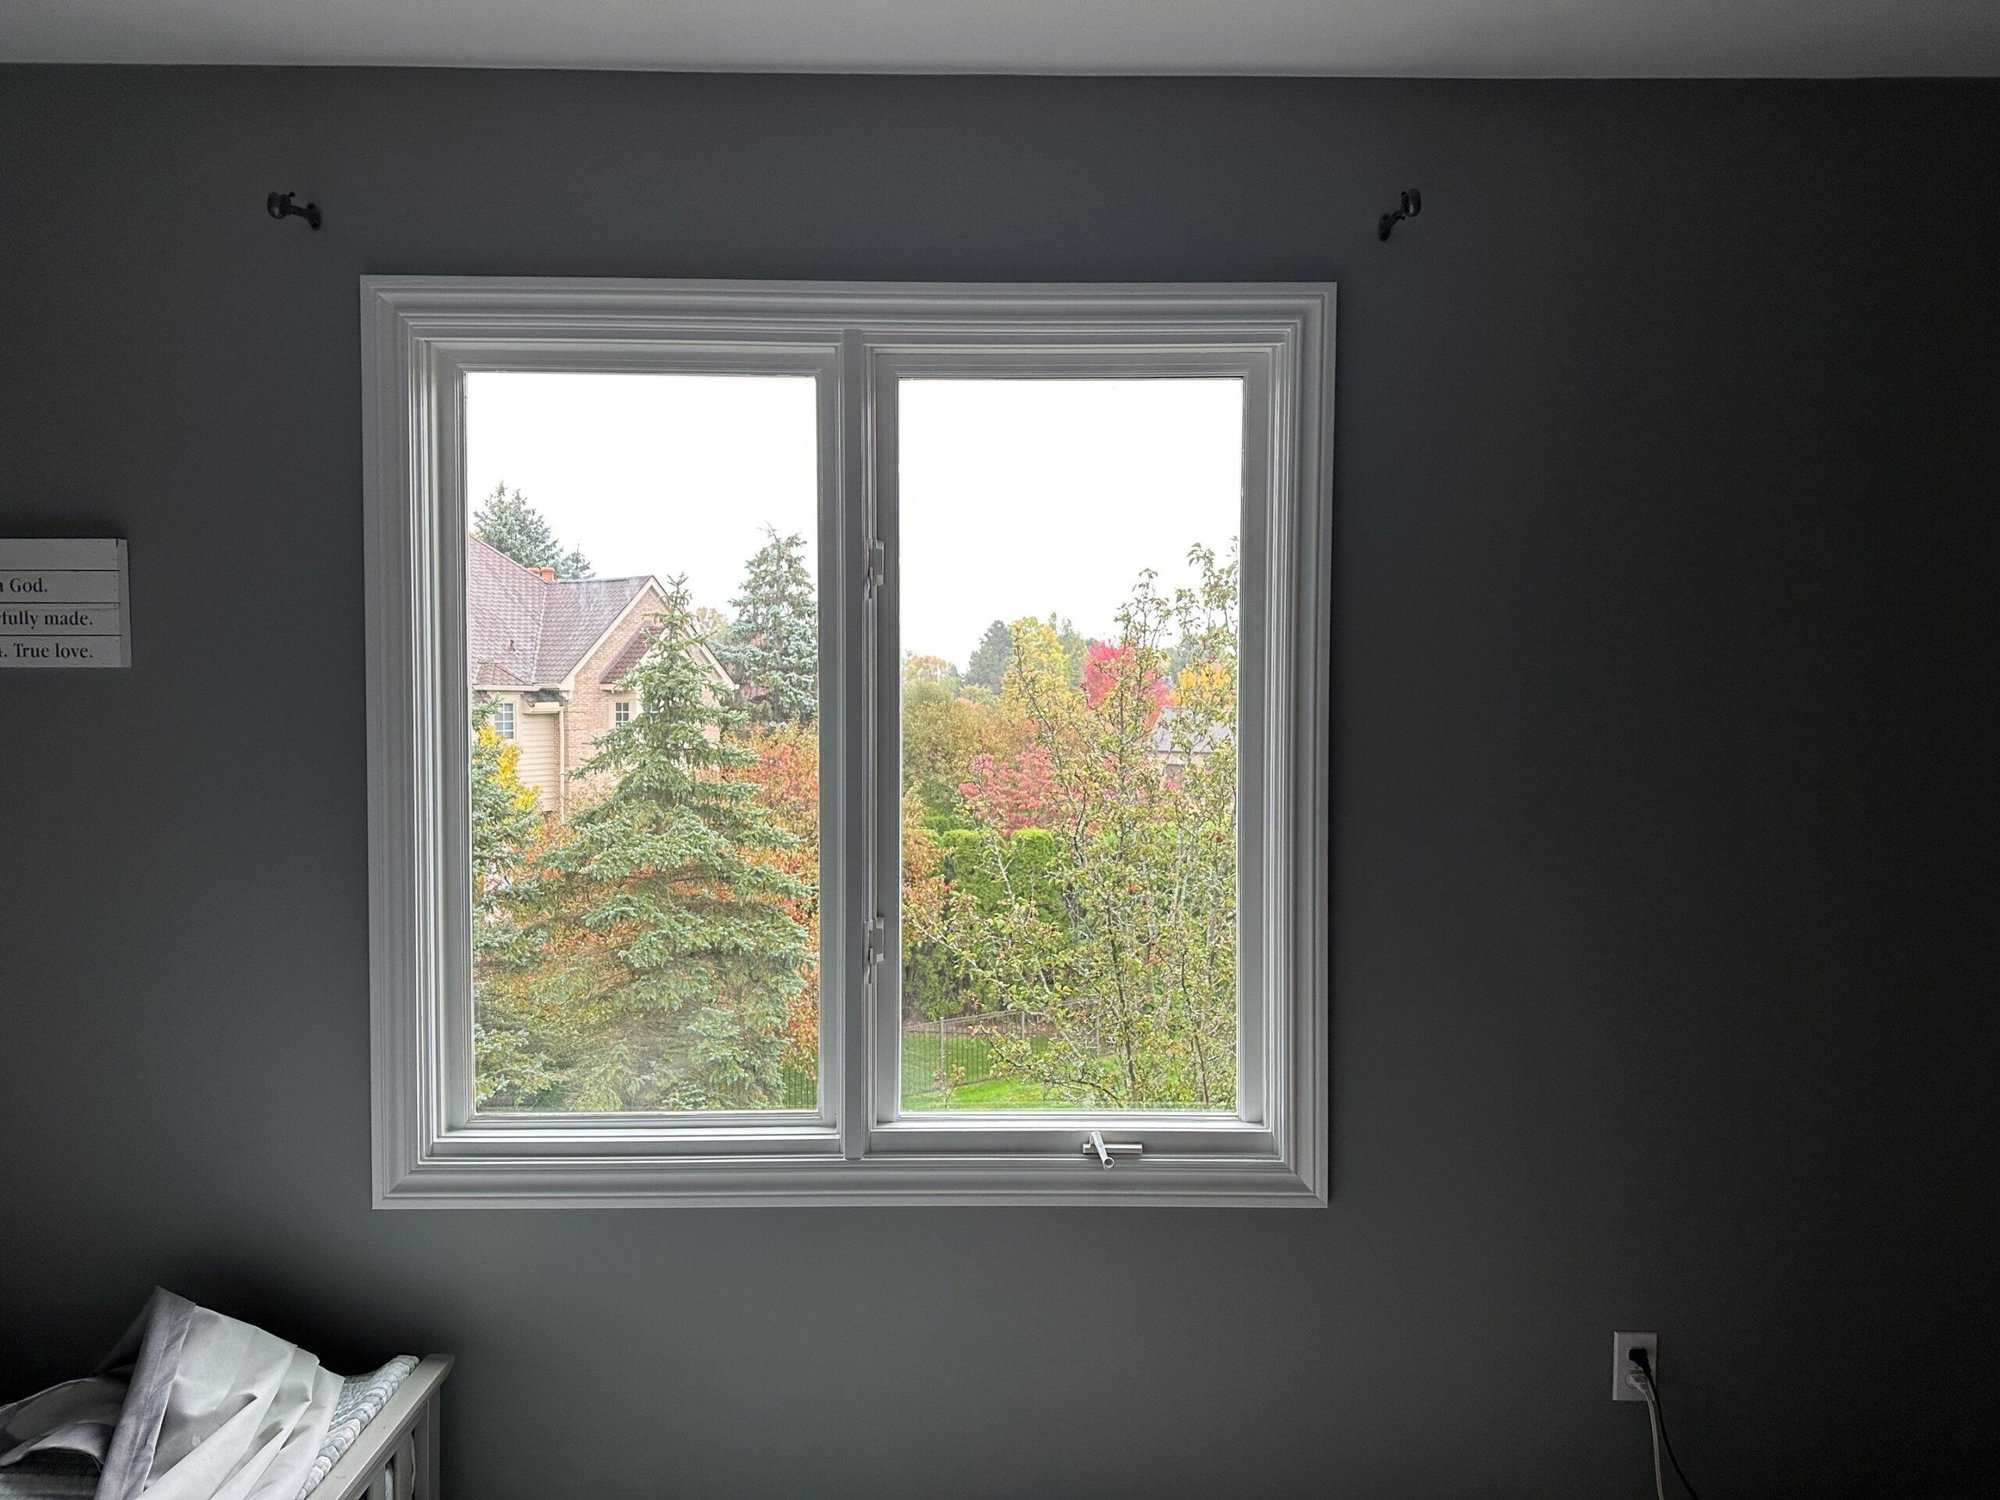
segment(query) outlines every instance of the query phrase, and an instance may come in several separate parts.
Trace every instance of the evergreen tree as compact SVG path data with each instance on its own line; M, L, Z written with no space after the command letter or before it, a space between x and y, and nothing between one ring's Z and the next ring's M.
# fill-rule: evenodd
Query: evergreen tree
M816 602L812 580L803 560L804 539L796 534L784 535L766 527L767 542L747 561L741 593L731 601L736 615L727 637L716 647L717 655L738 685L747 718L757 724L811 723L816 717L818 652Z
M967 684L983 687L994 693L998 693L1013 655L1012 633L1004 621L996 619L985 630L970 659L964 680Z
M547 1057L561 1107L586 1110L720 1108L777 1102L788 1005L815 957L802 926L787 910L812 894L778 858L796 841L777 825L752 783L727 774L756 758L724 734L739 715L705 700L709 677L690 650L695 638L684 580L675 579L652 646L626 680L642 711L599 737L596 754L577 774L602 776L611 789L582 809L519 885L520 939L510 947L514 974L497 976L481 1018L490 1032L515 1021Z
M472 945L475 975L474 1044L477 1102L523 1105L544 1096L557 1080L537 1029L521 1025L494 1024L484 978L497 966L505 967L510 945L518 935L510 895L517 873L528 859L543 828L535 792L518 779L519 745L501 737L493 726L493 704L474 702L470 762L470 831L472 874Z
M579 549L563 550L544 517L517 489L510 492L503 483L498 485L484 501L474 517L472 535L528 568L552 568L559 579L580 579L592 576L592 566Z
M470 825L475 925L492 911L522 850L530 843L539 823L536 794L518 778L519 745L502 737L493 726L494 705L477 701L472 708L473 735L470 756ZM475 930L475 947L481 934Z

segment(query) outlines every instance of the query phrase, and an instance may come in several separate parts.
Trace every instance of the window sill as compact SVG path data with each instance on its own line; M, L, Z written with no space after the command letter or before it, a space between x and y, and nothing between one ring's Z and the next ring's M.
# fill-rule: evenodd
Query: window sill
M707 1122L663 1124L658 1116L482 1114L459 1126L434 1129L411 1157L376 1156L376 1208L1053 1205L1202 1207L1325 1206L1324 1175L1285 1157L1273 1132L1228 1115L1132 1115L1110 1128L1103 1117L1049 1115L1030 1121L1004 1115L917 1116L875 1126L860 1157L847 1157L837 1128L808 1111L790 1111ZM1081 1146L1094 1125L1111 1135L1144 1134L1147 1154L1105 1168Z
M1079 1155L976 1157L903 1154L850 1160L828 1153L783 1156L599 1155L553 1159L539 1155L427 1156L376 1190L376 1208L598 1208L1019 1205L1023 1206L1324 1207L1327 1199L1291 1165L1271 1158L1159 1155L1106 1168Z

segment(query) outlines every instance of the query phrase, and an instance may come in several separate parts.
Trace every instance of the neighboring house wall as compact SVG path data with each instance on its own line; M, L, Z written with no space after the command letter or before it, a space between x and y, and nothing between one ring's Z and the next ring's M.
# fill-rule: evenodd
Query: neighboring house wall
M514 704L519 780L534 791L543 812L564 819L605 787L607 777L573 775L594 758L600 738L614 725L614 704L628 700L637 711L636 696L616 686L640 658L650 635L667 612L666 598L653 578L556 580L551 573L528 569L476 539L468 540L468 656L474 694L480 702ZM706 648L696 648L711 678L704 699L713 705L733 691L733 684ZM712 727L706 732L712 743L720 734Z
M517 711L517 727L516 740L519 747L517 774L522 783L536 791L540 808L546 812L556 812L559 806L560 776L558 734L559 715L548 713L530 713L524 704Z
M595 757L598 739L613 726L613 703L622 699L632 701L637 712L637 697L633 692L618 690L603 678L636 639L649 630L667 611L656 591L642 596L606 637L577 666L567 690L568 706L564 718L564 735L569 769L578 770ZM581 776L570 784L568 794L571 807L602 793L609 778L601 774Z

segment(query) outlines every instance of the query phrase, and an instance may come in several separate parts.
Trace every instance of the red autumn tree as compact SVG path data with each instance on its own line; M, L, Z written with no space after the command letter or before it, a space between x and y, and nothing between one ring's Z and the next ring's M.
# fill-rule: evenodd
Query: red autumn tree
M990 752L973 755L967 767L968 779L960 784L959 792L973 816L1009 834L1028 827L1046 827L1055 785L1050 752L1045 746L1030 745L1017 756L1004 760Z
M1134 647L1129 643L1115 645L1093 641L1087 647L1082 683L1086 703L1093 709L1098 709L1120 684L1120 678L1134 668ZM1137 699L1150 705L1146 711L1145 727L1151 729L1170 700L1171 689L1163 674L1157 668L1149 667L1144 671L1144 681L1138 685Z

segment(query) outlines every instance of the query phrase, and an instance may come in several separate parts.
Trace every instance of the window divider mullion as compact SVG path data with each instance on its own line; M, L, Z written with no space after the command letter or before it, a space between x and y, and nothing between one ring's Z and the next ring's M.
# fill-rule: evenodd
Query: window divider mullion
M840 1095L836 1114L845 1158L856 1161L864 1154L872 1108L873 1026L871 1014L874 984L864 927L874 918L878 876L871 815L877 756L873 723L875 690L875 605L862 574L873 537L869 491L871 466L866 348L857 330L846 328L831 379L831 441L836 445L830 518L840 540L833 592L844 638L835 654L842 699L835 709L844 770L832 800L843 841L836 937L840 982L832 988L839 1008L837 1075Z
M877 352L863 335L856 338L864 350L867 454L865 508L873 584L873 629L868 657L875 680L868 720L873 750L869 787L873 888L868 920L880 922L869 989L869 1061L871 1088L865 1130L900 1117L901 898L901 670L897 375L892 356Z

